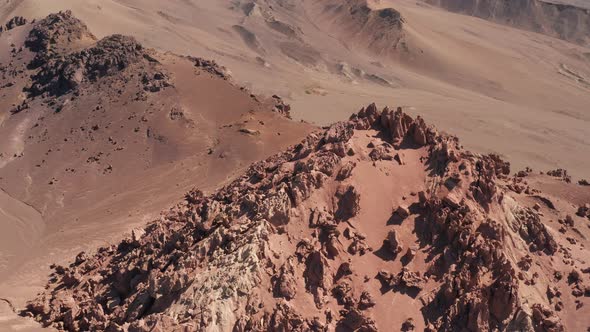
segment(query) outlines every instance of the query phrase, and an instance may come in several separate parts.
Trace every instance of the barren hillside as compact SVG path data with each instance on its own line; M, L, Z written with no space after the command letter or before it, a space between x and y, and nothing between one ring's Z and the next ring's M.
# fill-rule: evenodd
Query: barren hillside
M257 97L231 81L224 69L212 61L161 53L145 48L132 37L113 35L98 40L84 24L67 12L61 12L30 24L21 19L19 25L2 33L0 88L2 113L0 117L0 173L2 230L0 234L0 297L10 299L17 306L44 283L49 261L65 260L81 248L90 248L121 237L122 233L155 217L164 209L180 199L184 192L196 185L206 191L218 188L251 163L275 153L296 142L310 130L312 126L287 120L288 108L280 99Z
M433 123L465 138L469 148L476 151L499 153L520 168L533 164L545 169L563 167L582 178L590 162L585 156L590 153L587 130L590 119L586 110L589 103L590 49L548 36L445 11L421 2L407 0L351 1L236 0L216 1L173 0L165 2L148 0L59 0L55 1L11 0L0 4L0 21L7 21L16 15L32 18L69 8L87 24L98 39L117 32L135 36L144 45L181 54L194 54L213 59L230 69L237 82L265 95L278 94L293 106L293 117L324 125L343 119L352 111L370 102L405 105L410 113L427 115Z

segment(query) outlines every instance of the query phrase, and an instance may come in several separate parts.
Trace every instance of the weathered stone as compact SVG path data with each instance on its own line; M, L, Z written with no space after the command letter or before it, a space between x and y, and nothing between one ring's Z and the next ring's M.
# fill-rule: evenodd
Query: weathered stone
M336 193L337 202L335 208L335 216L338 220L345 221L355 216L359 213L360 209L360 194L353 185L349 185L347 186L341 186Z

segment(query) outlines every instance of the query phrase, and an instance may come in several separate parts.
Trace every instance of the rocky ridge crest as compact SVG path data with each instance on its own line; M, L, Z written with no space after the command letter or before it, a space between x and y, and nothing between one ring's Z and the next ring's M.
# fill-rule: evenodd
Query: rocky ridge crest
M94 255L82 253L68 267L56 266L46 291L30 303L24 314L62 330L155 331L216 329L239 331L259 330L276 331L324 331L334 329L364 331L389 330L389 326L380 326L378 297L393 292L418 297L423 305L422 313L426 330L516 330L563 331L559 317L545 299L533 304L523 301L522 291L525 275L521 262L536 257L562 256L564 252L540 218L536 210L519 206L502 183L509 180L509 164L494 155L482 156L463 150L456 137L440 134L419 117L415 119L401 110L379 109L373 104L352 116L350 120L332 125L325 132L309 135L299 145L251 166L244 175L214 194L206 196L198 190L188 192L185 201L119 244L99 249ZM404 164L404 153L412 150L425 151L421 161L427 171L425 190L414 194L409 206L396 209L391 216L404 226L412 228L422 249L431 257L424 270L414 271L407 266L398 271L360 271L351 263L356 257L376 253L367 236L357 230L364 196L354 180L357 164L352 157L361 155L376 165ZM408 244L391 231L382 242L394 262ZM364 286L372 280L381 283L381 293L373 293L357 282L358 273L365 274ZM378 143L360 149L356 143L364 133L372 132ZM400 260L413 261L420 253L410 247ZM382 146L381 156L397 154L399 162L393 157L373 159L368 155ZM529 254L514 251L506 243L521 243ZM404 322L405 330L414 325L418 317ZM311 301L309 309L297 306L301 301ZM275 242L285 243L278 252ZM584 289L583 279L579 281L576 287ZM301 234L289 232L294 226ZM323 203L318 197L331 197Z

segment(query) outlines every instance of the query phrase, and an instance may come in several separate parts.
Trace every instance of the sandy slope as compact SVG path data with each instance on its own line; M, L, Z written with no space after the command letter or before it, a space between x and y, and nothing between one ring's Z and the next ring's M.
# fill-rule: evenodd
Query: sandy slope
M6 277L6 271L15 267L14 256L18 256L19 252L12 251L19 247L25 250L32 247L39 238L45 227L44 222L39 212L35 210L32 206L27 205L11 197L5 191L0 191L0 220L2 220L2 233L0 239L0 269L2 272L0 279Z
M392 6L401 12L406 22L404 28L410 43L416 48L400 62L389 55L376 55L330 26L323 25L321 6L331 1L257 1L250 11L250 1L167 1L165 5L158 1L121 0L117 1L74 1L64 0L45 2L22 0L0 4L0 18L6 19L13 15L38 16L68 7L86 21L97 36L123 31L137 37L148 45L184 54L196 53L216 59L231 69L237 80L257 91L285 95L294 106L294 116L324 124L344 118L354 109L373 100L407 107L410 113L427 115L435 123L463 137L470 148L480 151L495 151L506 157L518 168L528 165L543 169L565 167L580 177L590 165L588 137L589 105L590 50L545 36L498 25L474 18L450 13L411 1L371 1L373 8ZM269 18L275 22L274 29L270 27Z

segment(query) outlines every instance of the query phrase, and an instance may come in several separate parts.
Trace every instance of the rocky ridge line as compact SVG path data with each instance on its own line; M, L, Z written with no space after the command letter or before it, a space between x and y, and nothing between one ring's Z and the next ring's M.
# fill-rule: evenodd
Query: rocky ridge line
M381 282L384 290L396 292L417 292L423 304L428 331L467 329L481 331L515 329L543 331L564 330L555 312L542 302L530 306L522 302L517 262L507 254L505 245L510 237L516 236L527 245L531 253L550 256L559 254L559 247L534 210L518 206L497 183L508 179L509 165L495 155L479 156L462 149L455 137L440 134L419 117L414 119L400 109L379 111L374 104L352 116L349 121L334 124L323 133L309 135L301 144L250 167L244 175L209 197L197 190L186 194L186 201L118 245L102 248L92 255L81 253L69 267L56 266L48 287L23 313L56 328L70 331L92 329L116 331L193 330L216 328L238 331L259 330L275 331L286 330L325 331L336 326L345 330L373 331L389 329L377 324L371 313L377 294L357 293L352 287L350 257L365 254L373 250L365 241L365 237L346 225L356 222L362 198L356 187L347 181L356 166L342 159L363 152L354 150L350 143L356 131L377 130L384 135L384 149L378 155L386 157L404 149L427 149L425 166L432 171L427 180L429 189L416 195L418 199L409 209L401 208L396 213L403 219L411 216L416 219L414 230L421 242L426 244L434 258L427 271L380 271L373 277ZM290 236L284 231L293 223L307 226L313 237L299 239L294 252L279 254L271 249L270 240L278 236ZM333 210L315 211L310 196L331 186L335 186ZM305 315L289 301L310 293L317 308L315 316ZM393 232L383 241L395 255L405 249ZM301 220L295 210L308 206L312 209L309 220ZM492 219L490 211L502 210L512 223ZM439 285L430 292L421 294L428 282ZM331 301L336 302L340 312L329 310ZM408 330L414 323L408 320L404 325ZM411 260L414 255L410 249L407 255ZM379 159L395 162L393 157ZM272 289L264 288L269 281ZM305 289L296 286L304 282Z

